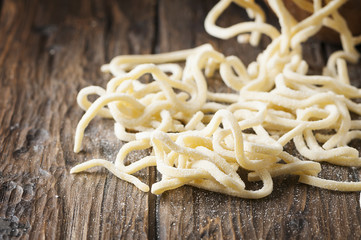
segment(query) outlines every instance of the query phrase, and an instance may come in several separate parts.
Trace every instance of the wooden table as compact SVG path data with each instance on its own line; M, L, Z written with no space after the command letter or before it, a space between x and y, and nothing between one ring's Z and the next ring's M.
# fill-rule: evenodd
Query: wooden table
M89 173L71 175L68 170L76 164L92 158L114 159L116 153L123 143L115 139L112 122L96 118L87 129L82 152L78 154L72 152L75 128L83 112L76 104L76 94L82 88L89 85L105 85L110 76L102 74L98 68L118 54L144 54L189 48L208 42L227 55L233 54L239 56L247 64L270 42L265 37L258 48L237 44L235 39L223 41L210 37L204 30L203 23L206 14L217 0L134 0L85 0L81 1L65 0L0 0L0 150L0 238L43 239L201 239L282 239L312 238L317 239L359 239L361 235L361 212L359 202L359 193L346 193L334 192L298 184L296 177L285 176L275 179L275 191L268 197L258 200L245 200L205 191L190 187L185 187L156 196L141 192L132 185L118 179L105 170L98 169ZM305 44L305 56L313 73L320 73L330 52L338 48L314 40ZM352 181L360 181L360 169L335 167L326 165L322 175ZM246 18L244 11L234 6L219 23L225 26ZM350 76L355 85L361 86L361 63L350 67ZM150 184L156 180L157 174L154 167L141 172L141 178ZM222 89L218 81L209 82L211 89ZM144 156L147 152L130 155L129 160ZM270 13L271 21L276 22Z

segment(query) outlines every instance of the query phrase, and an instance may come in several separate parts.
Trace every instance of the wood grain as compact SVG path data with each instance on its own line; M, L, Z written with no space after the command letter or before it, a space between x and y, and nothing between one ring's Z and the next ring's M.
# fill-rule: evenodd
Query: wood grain
M76 164L94 157L113 159L122 143L116 140L112 132L112 123L97 119L87 128L83 151L79 154L72 153L75 126L83 113L76 105L76 95L81 88L92 84L105 85L110 76L105 76L99 72L100 66L117 54L140 53L151 53L154 34L155 1L21 1L3 1L0 19L0 35L1 91L0 110L1 128L0 132L1 156L1 204L0 211L2 237L17 237L33 239L114 239L122 237L144 239L154 232L148 219L150 202L148 195L139 191L130 184L120 181L106 171L99 169L92 174L69 175L69 169ZM149 172L145 171L140 174L144 181L149 181Z
M258 200L244 200L186 186L157 196L141 192L132 185L118 179L105 170L98 168L82 174L71 175L68 170L78 163L94 158L114 159L123 143L115 140L112 121L96 118L86 130L82 151L78 154L72 153L75 127L83 112L76 104L76 94L82 88L89 85L105 85L110 76L100 73L99 67L118 54L136 54L160 52L189 48L208 42L227 55L236 54L246 63L250 63L269 42L268 38L263 38L259 47L255 48L238 44L235 39L220 41L205 33L203 23L206 14L217 1L185 0L168 1L164 0L137 0L133 1L111 0L51 0L2 0L0 4L0 216L0 239L223 239L359 239L361 235L361 212L359 204L359 193L340 193L310 187L297 183L297 178L286 176L275 179L275 191L268 197ZM338 47L311 41L304 45L305 55L312 73L320 73L327 56ZM326 164L321 175L325 177L354 181L360 181L360 170L335 167ZM233 6L218 23L225 26L246 18L245 12ZM153 167L139 173L140 179L151 184L160 176ZM354 85L361 86L361 63L350 67L350 77ZM215 78L208 82L210 89L225 92L230 91ZM131 161L149 153L142 151L129 156L127 161ZM360 150L360 141L354 143ZM271 22L277 23L270 13ZM290 152L294 147L288 146Z

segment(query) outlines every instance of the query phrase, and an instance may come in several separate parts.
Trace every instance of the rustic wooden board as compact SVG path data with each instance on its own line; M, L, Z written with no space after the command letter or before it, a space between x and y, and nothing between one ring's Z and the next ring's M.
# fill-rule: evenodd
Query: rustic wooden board
M3 1L0 18L1 106L0 116L1 122L0 136L1 152L1 186L0 190L1 202L0 212L1 222L1 236L19 236L32 239L77 239L94 238L113 239L122 236L129 238L145 238L154 233L154 215L150 218L148 208L152 205L149 195L141 192L129 184L120 181L106 171L100 170L92 174L69 175L69 169L76 164L93 157L114 158L122 143L116 140L112 133L113 123L97 119L87 130L83 150L79 155L72 152L75 126L83 113L76 105L76 93L83 87L93 84L104 85L109 77L100 73L99 67L117 54L137 53L150 53L155 36L154 26L155 8L155 1L40 1L11 1ZM150 181L148 172L143 171L142 176L145 181Z
M253 60L269 41L265 37L258 48L238 44L235 39L223 41L210 37L204 30L203 21L207 12L218 1L184 0L171 1L161 0L138 0L134 1L98 0L84 1L60 0L48 1L44 0L2 0L0 4L0 213L0 238L47 239L155 239L193 238L212 239L218 238L235 239L289 239L304 238L327 239L359 239L361 235L361 213L358 193L342 193L323 190L298 184L296 177L280 177L275 180L275 190L269 197L258 200L245 200L205 191L190 187L185 187L156 196L141 192L133 186L118 179L100 168L83 174L69 175L69 169L76 164L92 158L113 159L123 143L116 140L112 132L113 124L109 121L96 118L86 130L82 153L76 154L72 152L75 127L83 112L76 104L76 94L83 87L94 84L104 86L110 77L99 72L100 65L117 55L162 52L193 47L207 42L228 55L233 54L239 56L247 63ZM305 44L305 57L310 64L312 72L320 72L327 56L336 47L314 42ZM360 181L360 169L346 169L326 166L322 176L331 177L337 175L338 179ZM228 25L246 17L238 7L233 7L219 22L223 25ZM361 86L361 63L350 67L353 84ZM139 173L142 180L151 183L158 177L154 168ZM216 79L209 82L210 88L219 91L228 91ZM148 152L140 152L129 156L129 162Z

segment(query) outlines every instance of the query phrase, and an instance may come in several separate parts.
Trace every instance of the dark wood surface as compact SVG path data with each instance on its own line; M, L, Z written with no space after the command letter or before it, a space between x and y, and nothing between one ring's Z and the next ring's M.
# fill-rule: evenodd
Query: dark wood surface
M205 15L217 0L132 0L51 0L0 0L0 217L0 239L201 239L302 239L306 238L323 239L359 239L361 235L361 212L359 202L359 193L342 193L318 189L297 183L297 178L286 176L275 179L275 191L268 197L258 200L245 200L188 187L183 187L159 196L141 192L132 185L118 179L105 170L98 169L89 173L71 175L68 170L76 164L92 158L102 157L111 160L123 143L115 139L112 122L96 118L86 130L82 153L73 153L73 141L76 124L84 112L76 105L76 93L82 88L89 85L105 85L110 76L102 74L98 68L118 54L135 54L163 52L193 47L208 42L227 55L233 54L239 56L246 64L253 60L270 41L264 38L258 48L237 44L235 40L219 41L205 33L203 23ZM305 45L305 56L313 73L320 72L328 54L338 47L311 41ZM324 176L353 181L360 181L360 169L325 167ZM221 20L220 24L225 26L246 18L244 11L233 6ZM354 84L361 85L361 63L350 67L350 75ZM157 174L154 167L141 172L141 180L151 183L156 180ZM225 91L218 80L209 82L210 88ZM146 151L129 156L129 161L147 154Z

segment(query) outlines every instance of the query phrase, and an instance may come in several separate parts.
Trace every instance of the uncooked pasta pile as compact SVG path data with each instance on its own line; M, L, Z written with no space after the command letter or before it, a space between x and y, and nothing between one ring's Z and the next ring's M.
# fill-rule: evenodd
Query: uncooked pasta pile
M208 33L222 39L237 37L240 42L257 46L262 35L268 36L272 41L256 60L246 67L237 56L225 56L207 44L192 49L168 53L149 55L118 56L101 69L114 75L105 88L94 86L86 87L79 92L77 102L86 112L77 125L74 152L80 152L85 128L95 116L113 119L115 135L118 139L126 142L119 151L115 160L95 159L80 164L71 169L72 174L97 166L102 166L121 179L130 182L143 191L149 191L150 187L139 179L135 172L154 165L161 175L161 180L152 185L151 192L155 194L187 185L244 198L263 198L273 191L273 177L288 174L298 175L300 182L326 189L344 191L361 191L361 182L342 182L318 178L323 162L341 166L360 167L361 163L358 150L348 145L351 140L361 137L361 121L351 116L351 112L356 116L361 115L361 105L354 100L361 97L361 90L351 85L348 74L347 63L355 63L360 55L355 48L361 39L352 35L343 17L338 13L338 9L347 0L320 1L294 0L297 5L310 13L309 17L299 22L288 12L281 0L269 0L269 5L278 17L281 30L265 22L265 12L252 0L220 0L209 13L205 21L205 27ZM333 53L329 58L322 75L308 75L308 63L302 58L302 43L319 31L323 25L339 33L343 49ZM217 26L216 21L232 2L246 9L251 21L239 23L228 27ZM217 74L234 93L217 93L207 90L207 79ZM124 164L125 157L133 151L151 149L151 154L128 165ZM241 169L248 173L248 181L263 181L263 186L257 190L248 190L243 180L237 172ZM292 141L298 156L285 152L285 145ZM151 82L141 81L142 77L151 74ZM93 102L89 102L88 95L100 96Z

